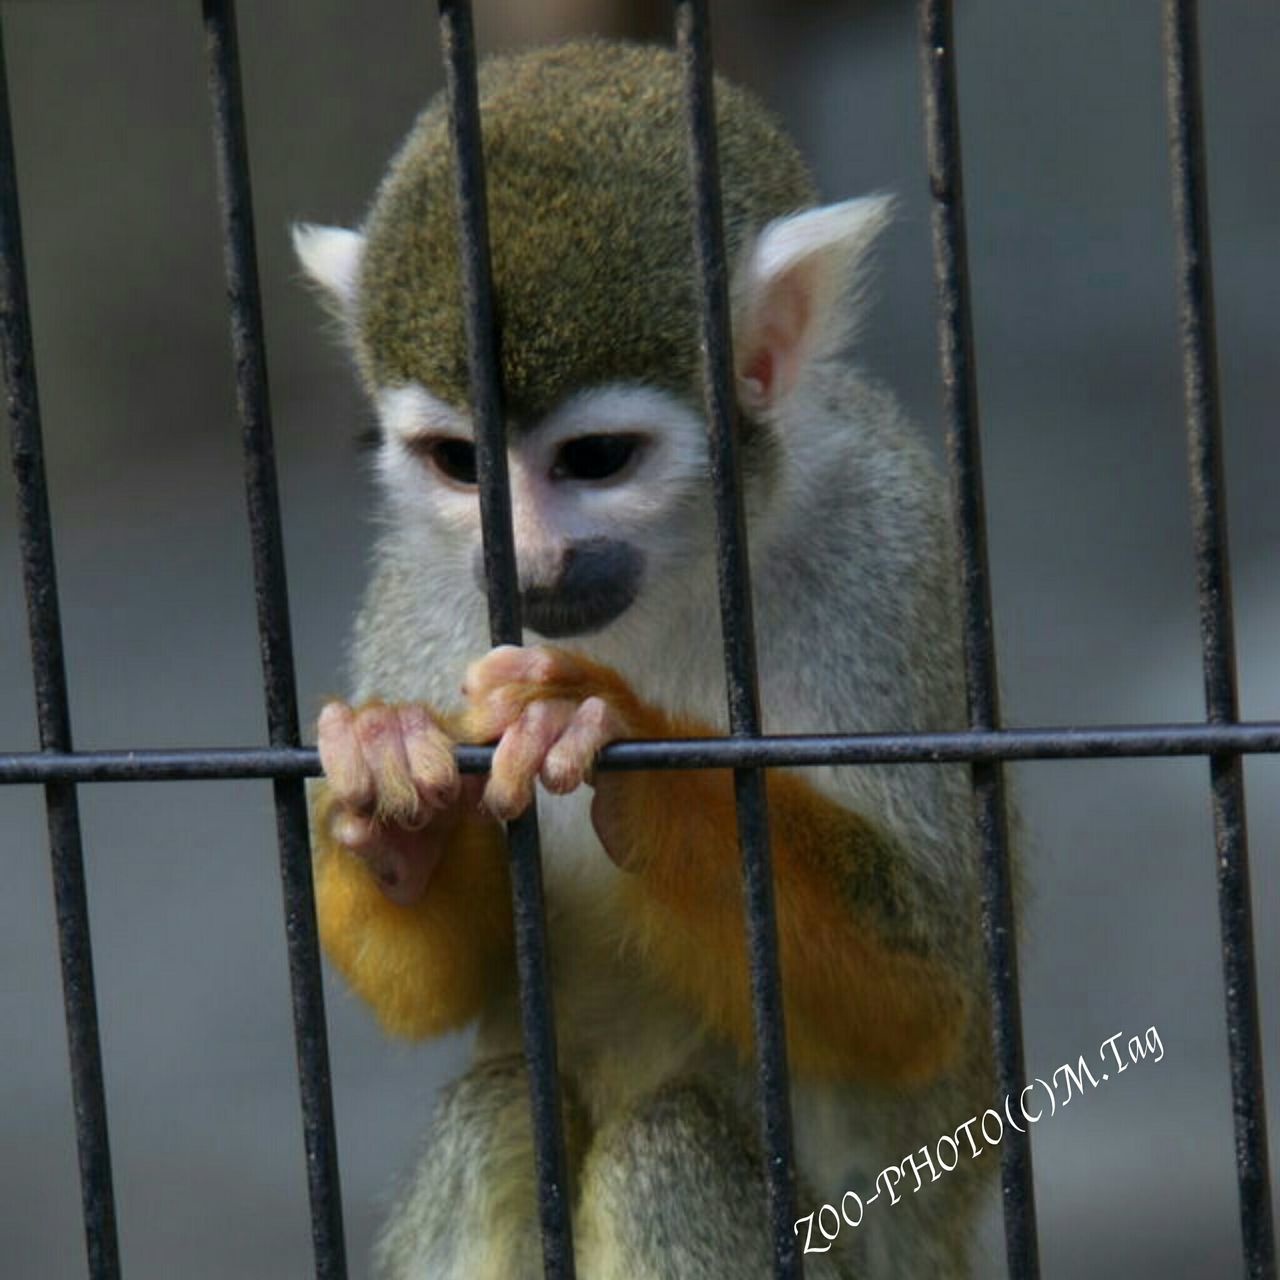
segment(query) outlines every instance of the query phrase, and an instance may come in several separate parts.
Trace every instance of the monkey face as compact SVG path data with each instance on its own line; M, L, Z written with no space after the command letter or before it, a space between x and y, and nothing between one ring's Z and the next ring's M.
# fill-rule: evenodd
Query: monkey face
M548 640L596 634L629 615L645 612L710 554L712 536L706 494L706 450L703 420L675 396L649 387L617 384L577 393L537 422L521 422L509 431L508 472L524 626ZM395 523L421 546L425 574L451 573L451 591L485 591L473 429L468 417L414 383L382 392L377 399L384 431L377 466L395 512Z
M678 60L669 49L588 42L488 61L479 78L502 394L508 411L514 529L525 622L542 637L557 639L606 633L646 649L669 640L673 606L701 635L714 534L706 481L705 423L691 407L701 396L695 275ZM411 575L422 573L423 601L459 635L464 605L474 630L482 616L479 517L451 154L445 109L439 100L426 109L396 156L360 231L302 224L293 229L298 258L338 319L385 428L378 462L391 499L389 544L408 552ZM719 154L730 283L747 518L787 505L775 496L788 485L792 503L829 478L829 459L843 450L849 424L799 393L805 372L838 353L851 334L860 263L888 217L888 200L875 197L819 207L803 160L766 111L740 90L717 83Z

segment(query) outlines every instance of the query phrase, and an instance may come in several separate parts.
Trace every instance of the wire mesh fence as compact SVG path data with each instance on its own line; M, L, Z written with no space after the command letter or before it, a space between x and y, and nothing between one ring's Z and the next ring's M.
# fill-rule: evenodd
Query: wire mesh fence
M1236 1155L1246 1275L1276 1276L1243 796L1242 756L1280 752L1280 723L1241 722L1237 702L1195 12L1192 0L1166 0L1165 9L1169 133L1207 715L1204 724L1125 725L1094 729L1003 729L999 711L987 560L951 4L921 0L919 29L930 188L932 194L940 347L965 615L970 727L965 733L763 737L760 728L747 548L738 482L725 265L721 238L706 3L676 0L673 26L684 69L713 484L720 533L718 583L724 636L731 737L611 746L601 760L602 769L732 767L737 782L763 1148L777 1276L798 1276L794 1169L764 792L763 768L841 763L969 761L983 856L984 922L1000 1089L1008 1097L1025 1084L1002 765L1009 760L1205 755L1211 768ZM40 752L0 755L0 783L43 785L47 803L89 1270L95 1278L121 1274L76 785L91 782L198 778L271 778L276 812L316 1272L322 1278L346 1275L340 1188L302 779L318 772L317 753L301 746L258 281L240 71L232 0L204 0L204 17L269 742L252 749L76 752L73 746L7 92L0 121L0 318L26 586ZM463 268L486 549L485 562L494 643L518 641L521 634L496 360L470 5L443 0L439 6L463 232ZM545 1267L548 1277L574 1274L546 955L538 834L533 814L510 827L512 890L526 1055L529 1063ZM1009 1271L1016 1278L1039 1274L1030 1139L1003 1143L1003 1193ZM464 770L488 766L489 748L460 748Z

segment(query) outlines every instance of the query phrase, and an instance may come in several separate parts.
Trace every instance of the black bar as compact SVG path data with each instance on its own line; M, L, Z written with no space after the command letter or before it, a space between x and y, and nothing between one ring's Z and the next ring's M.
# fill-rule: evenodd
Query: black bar
M231 322L232 346L242 435L264 691L270 743L277 748L298 748L300 740L286 578L275 465L235 16L233 0L204 0L203 9ZM346 1268L342 1207L305 794L301 777L278 777L273 784L316 1274L322 1280L345 1280Z
M43 454L42 435L16 179L16 166L2 38L0 34L0 331L17 498L20 551L26 596L38 727L42 751L61 754L73 750L52 531ZM46 806L67 1033L88 1269L93 1280L113 1280L121 1274L78 801L73 785L63 779L46 783Z
M947 0L920 0L921 53L939 322L940 360L948 424L947 446L963 588L963 624L970 726L977 731L996 728L999 717L970 300L951 3ZM989 761L972 765L976 815L982 851L982 914L1000 1096L1016 1096L1024 1086L1025 1072L1003 765ZM1039 1270L1030 1134L1009 1133L1001 1147L1004 1220L1009 1273L1013 1280L1034 1280Z
M1207 718L1213 725L1236 721L1238 709L1214 309L1196 7L1194 0L1166 0L1164 8L1167 103L1177 244L1180 325L1184 366L1184 391ZM1239 753L1213 754L1210 766L1238 1183L1246 1275L1253 1280L1274 1280L1276 1274L1262 1058L1252 926L1243 766Z
M724 249L709 24L705 0L676 0L675 13L678 52L682 63L694 220L693 232L700 277L700 309L704 395L708 424L712 483L717 524L717 570L731 734L737 738L759 737L761 722L746 529L741 495L727 271ZM795 1174L783 1005L781 996L765 778L758 768L738 768L734 777L738 833L741 853L761 1129L775 1276L798 1280L804 1273L795 1232Z
M517 567L511 516L497 328L493 308L482 138L476 79L476 54L470 4L463 0L440 0L439 11L455 169L462 279L491 638L494 645L522 643ZM536 805L507 827L522 1030L528 1068L545 1275L552 1280L571 1280L575 1273L550 982L549 962Z
M1141 758L1179 758L1235 752L1250 754L1280 754L1280 722L1255 722L1231 725L1178 724L1089 728L1034 728L934 733L764 736L750 739L712 738L616 742L603 749L596 766L601 770L819 766L836 765ZM65 781L81 783L259 779L316 776L320 771L316 749L266 747L18 753L0 754L0 786ZM455 751L460 771L478 774L489 770L493 747L461 745Z
M0 312L0 326L11 433L12 463L18 490L19 541L26 595L39 735L42 752L71 752L72 742L53 543L16 181L16 166L3 47L0 39ZM46 805L70 1063L88 1267L91 1277L118 1277L120 1269L108 1131L77 796L71 784L52 780L46 787Z

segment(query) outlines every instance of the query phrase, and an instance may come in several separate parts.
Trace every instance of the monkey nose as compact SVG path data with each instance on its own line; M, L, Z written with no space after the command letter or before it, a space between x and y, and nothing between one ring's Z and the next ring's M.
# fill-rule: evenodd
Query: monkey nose
M624 613L638 596L643 570L643 554L632 544L617 539L597 538L576 542L566 547L561 559L558 577L550 584L529 583L522 591L521 601L526 624L545 638L554 639L599 631Z
M522 594L531 590L553 590L564 580L569 565L575 554L572 545L558 548L551 547L532 552L517 545L517 564L518 586ZM472 564L473 578L479 591L483 594L487 592L487 577L483 545L477 545L473 551Z
M597 632L623 614L637 598L643 573L644 554L632 544L617 539L595 538L569 543L558 553L520 561L520 599L524 624L548 640ZM486 581L482 551L478 548L473 563L477 585L483 593Z

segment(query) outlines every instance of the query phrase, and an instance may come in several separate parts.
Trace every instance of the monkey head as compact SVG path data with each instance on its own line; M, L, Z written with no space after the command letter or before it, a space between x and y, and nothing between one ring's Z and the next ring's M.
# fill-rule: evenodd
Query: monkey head
M493 276L519 576L525 624L546 638L599 632L638 609L656 614L665 591L689 591L690 574L712 554L713 530L706 498L706 427L701 405L698 303L680 67L666 48L586 41L486 61L478 73ZM483 585L452 160L445 105L438 99L426 108L389 168L360 231L301 224L293 232L298 257L339 318L382 428L377 465L395 524L420 542L437 575L449 568L459 592ZM854 270L887 217L888 201L875 197L820 208L799 153L767 112L744 91L717 80L717 123L722 187L749 509L761 510L788 467L801 464L791 408L807 368L840 347L847 335Z

